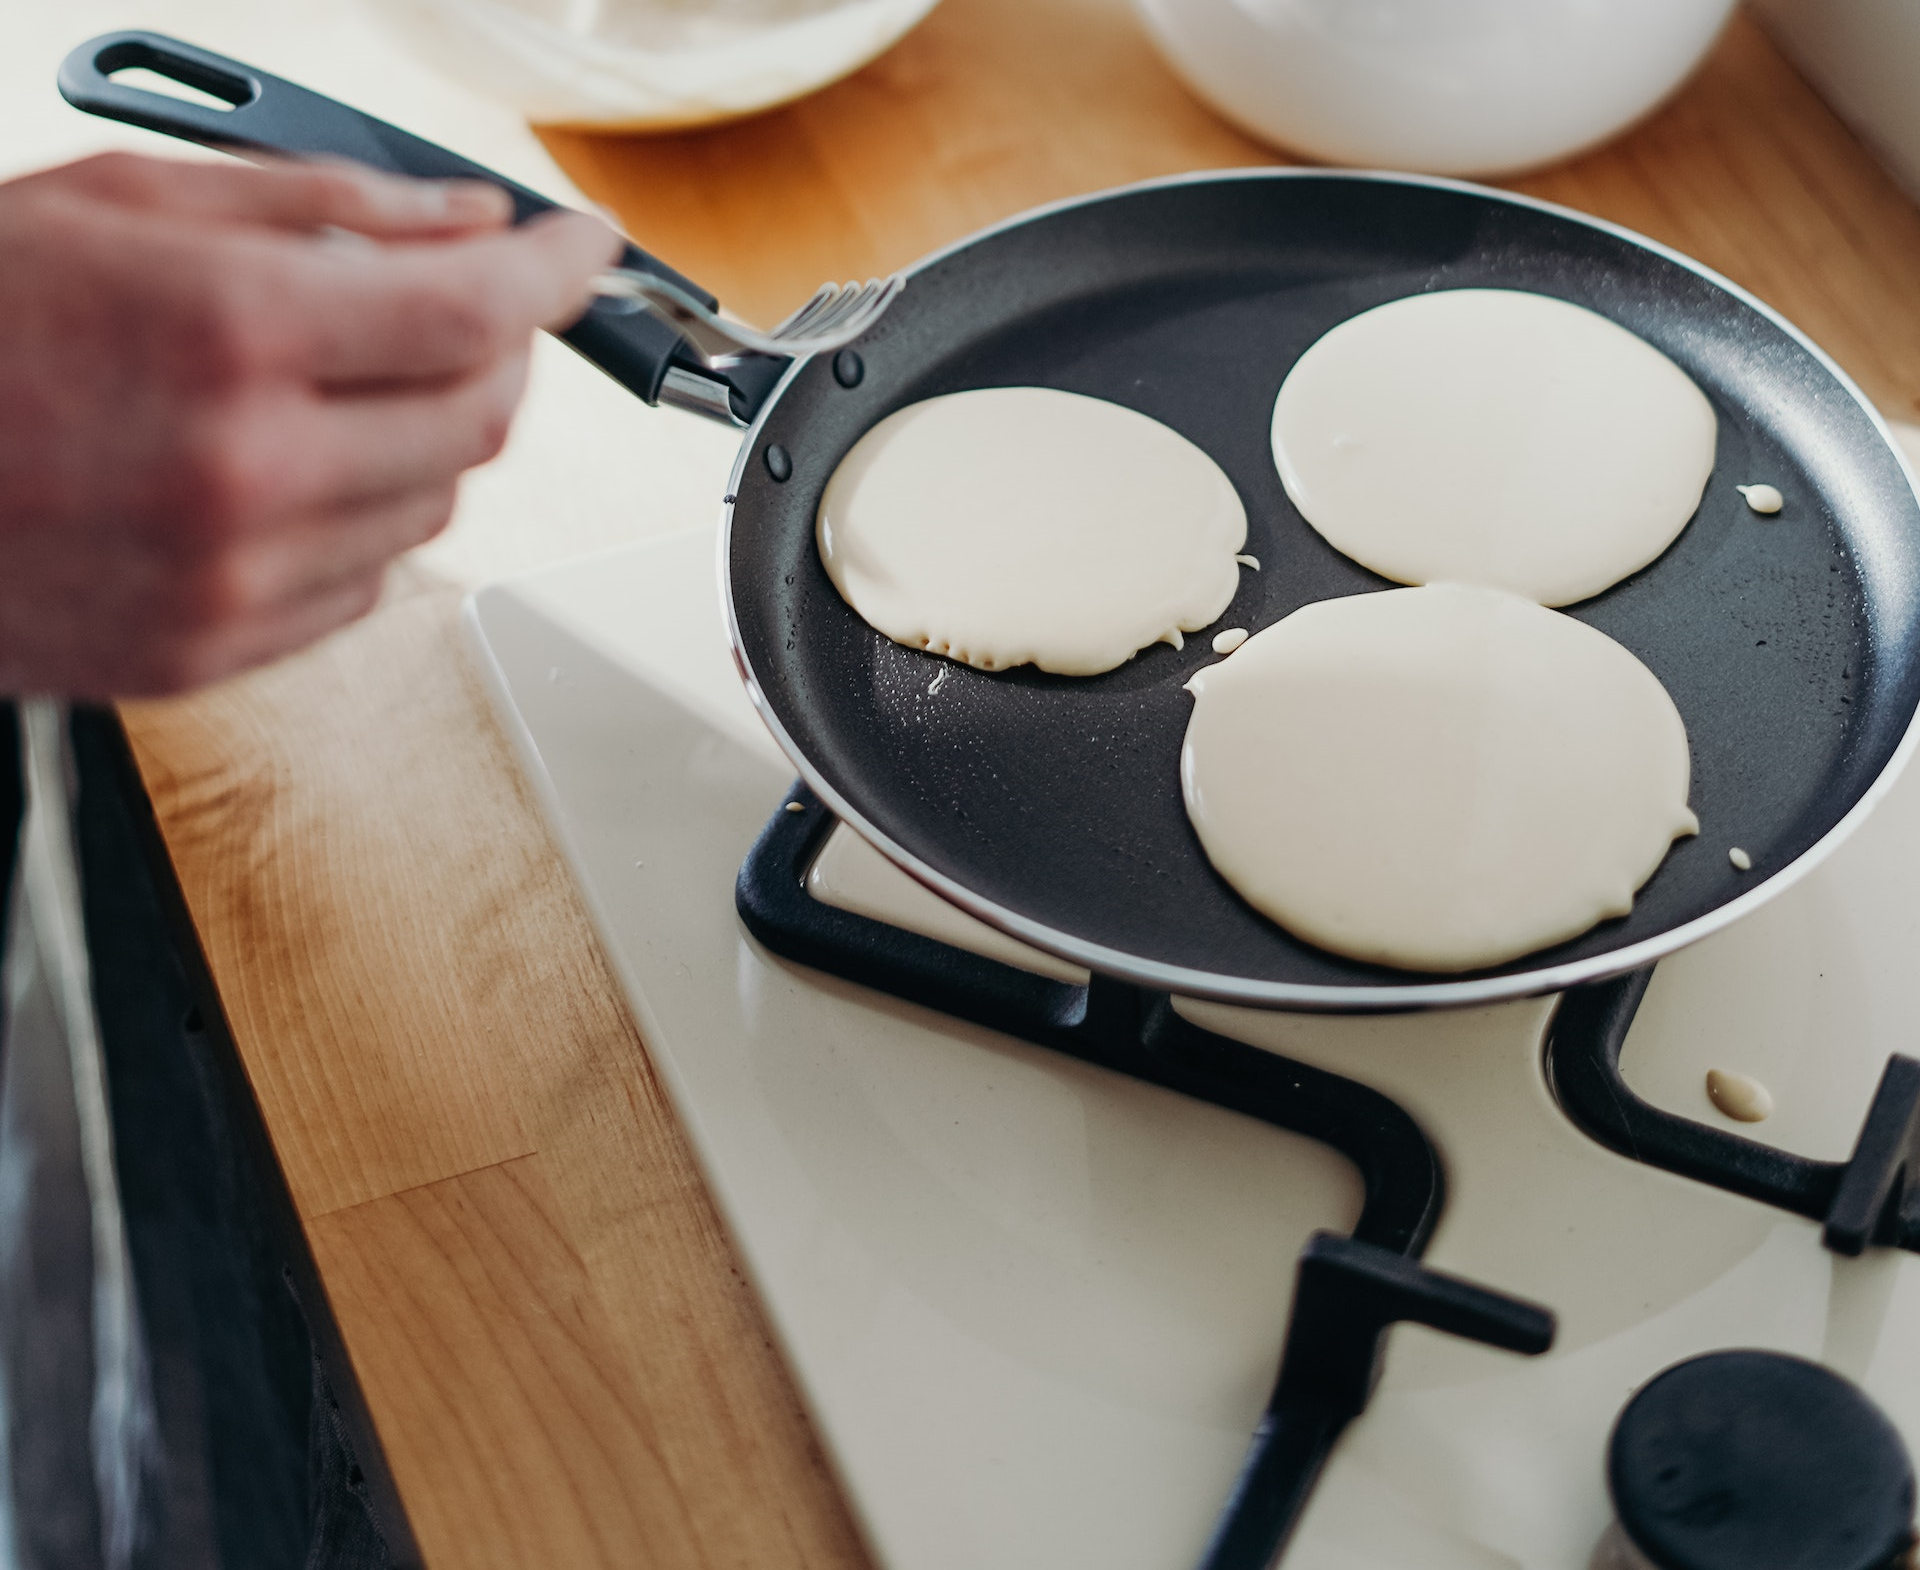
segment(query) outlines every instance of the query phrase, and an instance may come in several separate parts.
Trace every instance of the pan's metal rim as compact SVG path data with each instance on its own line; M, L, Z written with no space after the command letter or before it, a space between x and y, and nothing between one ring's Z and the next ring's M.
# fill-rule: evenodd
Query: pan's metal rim
M1399 985L1326 986L1260 981L1156 963L1080 939L996 905L921 861L870 822L821 775L787 731L759 683L743 644L731 590L730 557L735 499L763 427L808 360L799 358L784 372L745 433L730 476L719 529L719 586L732 658L754 707L801 778L840 820L918 882L962 911L1016 939L1105 976L1196 1000L1260 1009L1339 1013L1409 1012L1482 1006L1560 992L1634 971L1728 927L1792 887L1827 858L1853 833L1890 790L1920 744L1920 711L1910 718L1901 740L1875 780L1831 829L1793 861L1713 911L1638 943L1577 961L1493 977ZM1541 212L1617 238L1692 272L1763 316L1809 353L1861 408L1920 502L1920 483L1879 410L1828 354L1771 306L1704 264L1635 231L1558 204L1457 179L1375 170L1259 167L1203 171L1143 181L1038 206L936 250L906 270L908 278L982 241L1057 214L1143 191L1246 180L1359 181L1450 191Z

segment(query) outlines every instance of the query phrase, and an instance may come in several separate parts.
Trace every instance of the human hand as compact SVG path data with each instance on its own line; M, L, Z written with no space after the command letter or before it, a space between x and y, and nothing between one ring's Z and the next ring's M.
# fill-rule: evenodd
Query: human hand
M437 533L451 513L458 475L499 451L523 387L531 330L570 323L587 307L589 279L620 250L612 231L581 214L557 214L511 230L506 196L488 185L408 182L345 166L202 164L109 155L0 185L0 692L124 697L189 688L292 651L371 608L391 558Z

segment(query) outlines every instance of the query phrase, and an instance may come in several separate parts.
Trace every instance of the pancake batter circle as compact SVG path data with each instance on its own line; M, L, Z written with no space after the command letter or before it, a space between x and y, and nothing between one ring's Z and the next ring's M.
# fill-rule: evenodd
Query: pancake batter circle
M1275 401L1271 433L1274 458L1287 493L1309 523L1337 549L1375 572L1401 583L1470 582L1500 587L1550 607L1587 599L1652 562L1673 542L1697 508L1715 459L1717 424L1710 402L1685 372L1652 345L1595 312L1553 298L1516 290L1464 289L1411 296L1363 312L1322 335L1291 368Z
M1691 766L1683 720L1660 682L1632 653L1587 625L1495 588L1449 584L1362 594L1308 605L1260 633L1188 683L1196 701L1182 748L1181 781L1189 816L1211 863L1247 902L1300 938L1344 956L1405 969L1453 973L1493 966L1576 936L1606 917L1623 916L1676 837L1698 831L1687 801Z
M1008 386L927 399L890 414L859 439L831 476L817 513L816 538L824 568L846 602L874 628L893 640L991 671L1028 663L1059 674L1090 675L1115 668L1155 641L1173 642L1219 618L1237 591L1247 515L1229 478L1202 450L1164 424L1118 404L1052 389Z

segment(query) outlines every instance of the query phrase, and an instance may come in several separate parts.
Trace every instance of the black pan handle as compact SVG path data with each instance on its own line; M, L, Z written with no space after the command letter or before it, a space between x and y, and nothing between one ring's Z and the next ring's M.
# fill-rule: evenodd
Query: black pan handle
M126 30L96 37L72 51L59 68L58 89L71 105L86 112L233 153L345 158L392 174L431 179L476 179L495 185L511 196L517 224L558 207L552 201L470 160L339 102L249 66L161 34ZM787 361L754 357L735 368L712 369L663 321L623 300L600 300L559 337L648 403L667 401L740 423L750 419ZM115 80L115 73L140 67L217 99L223 107L189 101ZM715 297L658 259L629 244L620 265L661 276L713 308Z

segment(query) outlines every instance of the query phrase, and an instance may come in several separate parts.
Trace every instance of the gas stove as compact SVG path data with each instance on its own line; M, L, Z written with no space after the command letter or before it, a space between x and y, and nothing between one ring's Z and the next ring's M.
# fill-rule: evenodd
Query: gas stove
M1816 1360L1863 1387L1911 1443L1920 1436L1920 1275L1899 1193L1920 1090L1905 1067L1920 980L1920 778L1903 783L1832 861L1753 918L1640 976L1568 996L1455 1013L1360 1017L1261 1014L1107 986L976 924L909 882L795 788L732 674L714 586L714 536L703 529L482 591L467 608L473 651L872 1545L889 1570L1078 1565L1165 1570L1200 1563L1265 1412L1291 1335L1295 1443L1279 1469L1305 1499L1287 1567L1583 1570L1617 1553L1606 1476L1608 1433L1632 1392L1677 1361L1722 1348L1762 1348ZM1731 1123L1703 1088L1715 1068L1760 1080L1776 1104L1764 1123ZM1366 1400L1375 1320L1416 1319L1387 1333L1384 1375ZM1547 1352L1532 1303L1558 1323Z

